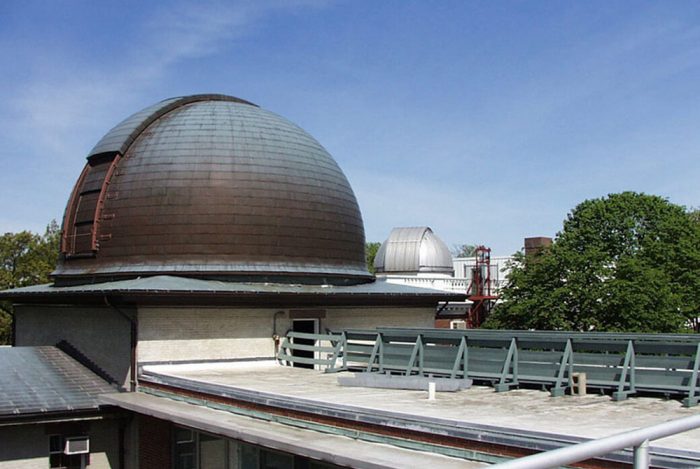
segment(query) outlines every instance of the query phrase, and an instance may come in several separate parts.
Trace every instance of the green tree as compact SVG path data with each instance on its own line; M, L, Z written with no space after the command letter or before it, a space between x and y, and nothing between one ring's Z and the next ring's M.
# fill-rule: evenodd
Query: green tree
M41 235L26 231L15 233L6 233L0 237L0 290L21 287L48 282L50 272L55 268L59 247L60 230L56 222L52 221L47 227L45 233ZM12 308L10 302L0 302L0 344L7 344L11 342L11 321Z
M476 253L477 246L472 244L454 244L451 250L451 254L455 257L474 257Z
M658 332L678 332L697 322L700 300L700 223L693 222L684 209L660 197L631 192L625 192L583 202L569 214L551 247L534 256L516 255L508 282L502 292L503 302L495 309L484 326L494 328Z
M374 261L377 253L382 243L376 242L365 242L365 255L367 268L371 273L375 274Z

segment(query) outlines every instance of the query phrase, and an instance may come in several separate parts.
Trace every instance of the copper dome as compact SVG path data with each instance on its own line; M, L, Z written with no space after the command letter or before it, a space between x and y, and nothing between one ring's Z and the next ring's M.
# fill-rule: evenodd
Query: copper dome
M130 116L105 135L88 155L88 162L71 195L63 221L62 254L54 276L57 283L78 283L156 274L171 274L213 278L328 283L356 283L372 280L365 266L363 222L353 191L337 163L319 143L298 126L245 100L219 95L200 95L166 100Z

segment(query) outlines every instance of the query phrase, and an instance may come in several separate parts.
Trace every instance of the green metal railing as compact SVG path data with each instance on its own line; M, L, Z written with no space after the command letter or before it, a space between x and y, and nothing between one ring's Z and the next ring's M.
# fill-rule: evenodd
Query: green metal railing
M296 364L311 365L329 371L338 371L341 369L346 369L343 352L346 342L344 334L314 334L294 332L289 332L284 338L279 348L277 355L277 359L282 363L289 366ZM294 351L299 351L312 352L313 358L305 357L296 355ZM337 367L340 359L341 366Z
M588 388L612 391L613 399L620 400L639 392L681 396L686 407L697 405L700 399L699 367L700 363L700 335L660 334L635 334L517 331L418 329L380 328L374 330L345 330L339 333L321 335L290 333L283 342L278 358L287 364L300 363L312 364L329 371L353 370L408 375L430 375L473 380L492 384L498 393L523 384L541 386L550 390L552 396L562 396L572 387L575 374L585 373ZM314 350L314 359L294 357L293 350ZM295 338L314 340L314 345L293 344Z

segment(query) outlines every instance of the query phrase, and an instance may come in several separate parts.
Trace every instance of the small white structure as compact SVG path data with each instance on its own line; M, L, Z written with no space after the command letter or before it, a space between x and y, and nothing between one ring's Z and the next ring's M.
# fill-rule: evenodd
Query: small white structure
M378 250L374 263L377 277L392 283L442 290L452 292L466 292L470 285L476 261L474 257L463 257L453 258L446 244L427 226L420 227L402 227L394 228ZM509 270L509 262L513 256L492 256L490 268L491 291L497 294L506 282Z
M490 256L490 271L491 291L498 295L501 289L506 283L510 270L510 264L514 256ZM474 257L458 257L452 259L455 275L455 279L465 279L468 286L471 281L476 262Z

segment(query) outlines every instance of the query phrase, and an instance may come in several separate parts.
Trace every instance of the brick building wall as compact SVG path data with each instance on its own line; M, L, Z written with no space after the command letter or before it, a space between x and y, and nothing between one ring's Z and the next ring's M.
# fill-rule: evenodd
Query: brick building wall
M169 469L172 467L172 423L151 417L140 415L138 416L139 452L139 468L146 469L150 468Z

